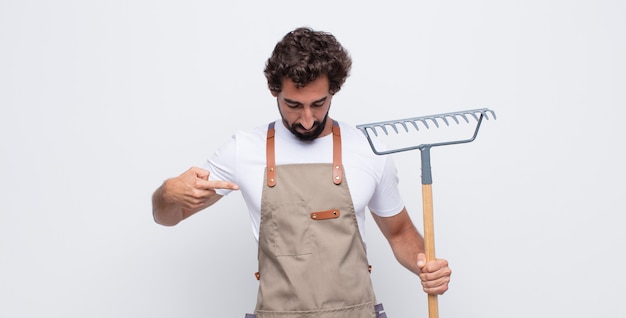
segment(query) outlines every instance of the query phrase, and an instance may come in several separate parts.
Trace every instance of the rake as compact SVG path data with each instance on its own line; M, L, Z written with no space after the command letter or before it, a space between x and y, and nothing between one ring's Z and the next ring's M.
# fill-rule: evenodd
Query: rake
M427 261L435 260L434 228L432 186L432 179L430 153L430 149L434 147L474 142L484 118L489 119L489 114L495 121L496 117L495 112L486 108L470 110L438 114L434 115L365 124L357 126L365 135L374 153L378 155L384 155L418 149L421 153L421 176L423 209L425 254ZM396 134L404 133L423 132L419 127L429 129L433 126L440 128L442 122L447 126L454 124L474 124L473 134L469 138L465 137L450 141L442 141L430 143L421 143L417 145L379 150L373 140L379 136L379 132L389 135L392 131ZM428 294L428 306L429 318L438 318L438 300L436 295Z

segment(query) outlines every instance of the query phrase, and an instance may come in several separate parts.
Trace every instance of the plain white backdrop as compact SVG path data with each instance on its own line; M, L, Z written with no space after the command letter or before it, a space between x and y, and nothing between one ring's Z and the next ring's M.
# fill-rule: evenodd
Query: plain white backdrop
M624 150L626 93L626 4L622 1L363 1L86 1L0 0L0 317L240 317L254 309L256 294L256 247L243 201L237 193L174 227L162 227L152 221L150 195L165 180L201 163L236 130L248 129L276 118L275 102L267 90L262 69L277 40L298 25L334 33L354 57L352 76L335 98L330 116L355 124L486 107L495 110L498 120L485 122L475 143L432 149L433 183L437 255L448 259L454 272L449 292L439 298L440 317L626 317L624 259L626 240L623 201L626 175ZM373 222L368 224L366 236L377 297L385 304L389 318L427 317L426 300L416 277L398 265ZM419 152L395 154L406 204L418 227L422 227Z

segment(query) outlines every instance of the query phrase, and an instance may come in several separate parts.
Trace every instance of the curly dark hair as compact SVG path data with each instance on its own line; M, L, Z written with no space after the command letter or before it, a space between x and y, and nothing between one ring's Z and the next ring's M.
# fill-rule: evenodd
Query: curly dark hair
M351 58L348 53L332 34L320 31L315 31L309 28L301 27L286 34L281 41L277 43L271 56L267 61L264 72L270 91L277 93L282 90L282 81L286 77L292 80L298 87L302 87L313 81L324 74L328 77L330 95L338 92L349 75L352 63Z

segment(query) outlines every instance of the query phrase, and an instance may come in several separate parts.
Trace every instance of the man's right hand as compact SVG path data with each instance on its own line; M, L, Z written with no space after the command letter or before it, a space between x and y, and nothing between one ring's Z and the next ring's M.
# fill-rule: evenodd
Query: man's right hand
M160 188L156 190L153 196L153 212L156 223L166 225L174 225L193 214L210 206L219 200L222 196L216 193L215 189L221 189L238 190L239 186L231 182L223 181L208 181L210 171L196 167L192 167L177 177L166 180Z

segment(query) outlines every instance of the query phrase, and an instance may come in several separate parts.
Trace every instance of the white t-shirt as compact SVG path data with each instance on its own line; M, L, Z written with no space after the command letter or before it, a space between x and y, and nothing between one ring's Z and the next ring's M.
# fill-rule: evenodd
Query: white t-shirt
M351 194L359 227L362 237L364 233L365 212L367 208L379 216L388 217L398 214L404 207L398 188L398 178L395 166L391 157L374 155L363 133L355 127L340 122L342 145L342 157L345 175ZM266 151L267 123L250 131L235 133L231 140L217 150L208 160L204 168L210 171L210 180L225 180L238 184L249 211L254 236L258 242L261 208L261 200L266 162ZM277 120L275 126L275 151L276 165L306 163L332 163L332 155L333 146L332 134L308 142L300 141L284 126L281 120ZM216 193L226 195L232 191L219 189Z

